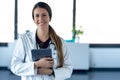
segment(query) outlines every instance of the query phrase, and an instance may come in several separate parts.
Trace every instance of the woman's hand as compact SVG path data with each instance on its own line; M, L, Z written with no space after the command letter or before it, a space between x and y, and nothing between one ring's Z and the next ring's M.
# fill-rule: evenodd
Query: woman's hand
M41 67L44 68L52 68L54 64L54 62L53 58L41 58L41 59L37 61L34 63L36 69L37 68Z
M49 75L53 73L53 69L47 68L38 68L38 74L47 75Z

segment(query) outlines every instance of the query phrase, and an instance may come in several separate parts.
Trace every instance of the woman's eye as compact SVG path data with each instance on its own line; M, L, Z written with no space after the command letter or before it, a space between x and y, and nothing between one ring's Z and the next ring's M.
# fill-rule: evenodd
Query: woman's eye
M38 13L36 16L37 17L39 17Z
M42 15L45 16L47 15Z

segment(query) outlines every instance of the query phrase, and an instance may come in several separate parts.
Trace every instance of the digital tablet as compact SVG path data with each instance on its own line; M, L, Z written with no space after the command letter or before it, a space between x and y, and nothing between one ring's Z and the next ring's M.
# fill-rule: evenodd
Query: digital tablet
M35 61L36 61L42 58L47 57L52 57L52 54L51 49L32 49L31 52L32 56L32 60Z

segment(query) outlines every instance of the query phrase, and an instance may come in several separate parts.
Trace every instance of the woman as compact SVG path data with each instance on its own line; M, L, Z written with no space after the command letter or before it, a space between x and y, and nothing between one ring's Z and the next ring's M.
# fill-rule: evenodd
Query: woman
M71 77L72 71L72 67L69 54L67 50L67 48L63 39L59 37L53 29L49 24L50 20L51 22L52 13L51 9L48 4L47 4L43 2L38 2L33 8L32 12L32 16L34 21L37 26L36 32L28 32L20 36L19 40L18 41L14 50L13 56L11 64L11 71L15 74L19 76L21 76L21 80L64 80ZM31 50L34 49L48 49L49 47L52 51L52 58L50 57L45 57L38 60L37 61L33 61L32 59Z

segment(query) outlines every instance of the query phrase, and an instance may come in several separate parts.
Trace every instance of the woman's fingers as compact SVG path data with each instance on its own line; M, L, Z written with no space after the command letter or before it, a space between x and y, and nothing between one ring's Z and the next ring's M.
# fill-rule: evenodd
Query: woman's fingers
M53 67L54 63L54 62L53 58L44 58L40 59L38 62L37 60L37 65L38 67L49 68Z
M49 58L46 58L47 61L53 61L53 58L47 57Z

